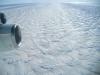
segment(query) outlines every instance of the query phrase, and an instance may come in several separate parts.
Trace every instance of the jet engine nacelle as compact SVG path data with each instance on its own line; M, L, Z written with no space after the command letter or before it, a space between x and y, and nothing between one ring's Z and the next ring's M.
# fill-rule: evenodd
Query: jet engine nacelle
M0 52L3 51L7 51L11 50L20 46L21 42L21 30L19 26L14 24L4 24L6 23L6 19L4 14L2 13L0 13L0 22L1 20L0 27Z

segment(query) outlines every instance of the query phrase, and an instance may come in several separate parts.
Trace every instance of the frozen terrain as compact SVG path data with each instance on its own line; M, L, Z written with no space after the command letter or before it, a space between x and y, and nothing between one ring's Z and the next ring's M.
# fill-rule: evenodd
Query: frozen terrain
M100 7L98 6L85 6L81 5L65 4L30 4L32 5L17 6L19 5L10 6L6 6L10 8L6 8L4 6L0 7L0 11L4 12L7 16L8 22L9 24L12 23L20 25L22 32L23 38L21 47L15 50L9 52L1 53L0 56L0 75L100 75Z

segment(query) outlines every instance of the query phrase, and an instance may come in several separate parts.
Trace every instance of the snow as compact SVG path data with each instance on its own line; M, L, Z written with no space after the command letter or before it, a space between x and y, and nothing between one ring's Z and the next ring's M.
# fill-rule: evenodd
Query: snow
M15 50L10 51L6 52L0 54L0 75L100 75L100 26L100 15L99 10L100 10L98 6L83 6L79 5L79 6L71 4L30 4L32 5L20 6L19 8L18 4L16 7L7 9L0 7L0 11L4 12L7 16L8 22L7 21L8 24L12 23L20 25L22 32L22 36L23 38L21 47Z

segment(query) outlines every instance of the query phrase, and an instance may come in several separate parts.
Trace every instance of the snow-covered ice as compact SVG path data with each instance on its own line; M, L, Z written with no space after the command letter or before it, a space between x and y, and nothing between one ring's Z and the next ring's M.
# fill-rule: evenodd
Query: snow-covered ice
M20 25L20 26L22 30L22 36L23 38L21 47L15 50L6 52L0 54L0 75L100 75L100 7L98 6L85 6L81 5L65 4L29 4L31 5L21 6L20 4L20 8L18 5L13 6L9 6L9 8L3 7L5 6L0 7L0 11L4 12L6 14L8 21L7 23L12 23Z

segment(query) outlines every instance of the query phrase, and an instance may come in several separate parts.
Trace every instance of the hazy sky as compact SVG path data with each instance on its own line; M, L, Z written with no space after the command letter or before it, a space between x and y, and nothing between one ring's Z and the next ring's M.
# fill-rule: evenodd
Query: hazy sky
M37 2L47 3L48 2L52 3L56 3L59 2L57 3L62 2L66 3L69 2L78 3L82 3L95 4L99 4L100 2L100 0L0 0L0 4L10 4L23 3L37 3L35 2L39 3Z

